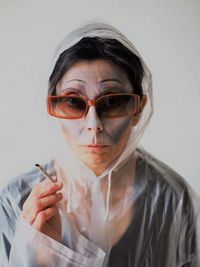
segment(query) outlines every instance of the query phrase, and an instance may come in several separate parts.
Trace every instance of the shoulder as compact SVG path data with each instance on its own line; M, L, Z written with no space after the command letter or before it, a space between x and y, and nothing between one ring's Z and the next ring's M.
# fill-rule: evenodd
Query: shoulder
M161 193L165 193L166 192L176 194L177 198L181 198L186 191L192 191L192 190L186 180L174 170L171 168L166 164L156 158L151 154L143 149L137 149L138 163L139 165L145 172L146 179L148 180L148 183L152 184L155 186L159 186Z
M144 172L146 176L147 184L150 189L148 195L150 196L148 199L151 204L157 203L155 210L160 215L156 217L156 222L160 221L160 226L164 225L162 233L166 232L164 242L167 243L166 238L169 237L169 244L177 244L177 260L179 263L187 263L192 266L197 266L197 262L199 262L200 248L199 234L200 232L200 198L183 177L168 166L144 150L138 150L139 159L140 165L144 167L145 171Z
M141 217L145 212L145 223L147 224L146 229L155 233L156 238L157 237L158 250L166 245L166 255L171 255L165 259L177 263L177 266L184 265L187 263L192 266L197 266L198 256L200 246L199 241L200 216L199 218L200 205L199 198L195 192L191 188L185 179L175 171L164 163L153 156L141 148L136 151L137 157L137 169L136 171L138 184L144 188L141 200L143 203ZM174 265L169 262L169 266Z
M199 215L200 205L200 199L196 192L193 190L185 179L175 171L167 165L146 151L142 149L137 149L138 161L138 168L139 176L142 177L142 181L145 185L146 195L150 203L155 203L158 208L162 210L163 214L171 214L172 219L176 215L180 218L187 218L188 221L192 220L194 224L196 219Z

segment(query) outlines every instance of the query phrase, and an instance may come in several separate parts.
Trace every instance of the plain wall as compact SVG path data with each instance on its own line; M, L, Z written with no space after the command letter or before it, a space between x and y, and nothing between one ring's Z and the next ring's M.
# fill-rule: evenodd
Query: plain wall
M59 42L68 32L81 24L94 19L102 19L116 27L129 37L143 56L145 61L153 73L154 91L154 115L140 143L146 149L173 168L184 177L196 191L200 193L200 163L199 159L200 143L200 125L199 121L200 109L200 51L200 0L145 0L120 0L110 1L106 0L96 1L92 0L82 1L66 1L62 0L58 1L45 0L39 1L0 1L0 102L0 162L1 168L0 185L5 184L9 179L33 168L35 162L44 163L49 159L49 146L51 141L46 123L45 99L47 88L48 70L53 53Z

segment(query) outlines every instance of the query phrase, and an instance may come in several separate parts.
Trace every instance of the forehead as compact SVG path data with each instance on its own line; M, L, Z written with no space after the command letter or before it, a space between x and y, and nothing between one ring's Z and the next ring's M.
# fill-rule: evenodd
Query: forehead
M119 67L115 64L107 60L99 60L87 61L83 60L85 61L80 61L76 63L68 70L66 72L58 83L57 86L57 91L64 90L71 87L76 88L78 87L81 88L87 87L87 90L91 89L92 91L98 90L106 86L114 86L129 87L132 92L132 88L127 75L125 71L124 71Z
M114 63L110 61L106 60L97 60L89 61L83 60L85 61L80 61L76 63L64 74L63 78L67 79L78 75L83 78L88 78L85 75L91 74L88 76L92 78L92 77L101 78L101 76L108 77L112 76L119 77L119 75L121 79L126 79L128 78L126 73L118 66Z

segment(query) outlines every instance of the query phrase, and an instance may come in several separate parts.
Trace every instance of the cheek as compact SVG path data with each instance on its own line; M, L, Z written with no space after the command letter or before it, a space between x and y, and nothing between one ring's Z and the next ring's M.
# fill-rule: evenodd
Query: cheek
M113 121L106 119L108 120L104 121L105 129L107 133L109 135L113 142L115 144L119 143L122 138L127 136L127 134L130 130L132 126L132 117L124 117L122 118L118 118L111 120Z
M82 127L82 123L77 121L78 120L63 120L62 122L61 120L61 125L65 135L66 136L70 139L74 139L76 140L80 135L82 131L83 125Z

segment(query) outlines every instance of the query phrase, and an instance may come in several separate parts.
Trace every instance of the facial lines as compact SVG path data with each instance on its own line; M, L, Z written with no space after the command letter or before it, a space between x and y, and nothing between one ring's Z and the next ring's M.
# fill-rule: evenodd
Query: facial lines
M101 96L111 93L111 94L124 93L131 93L131 91L126 89L124 86L119 83L117 84L115 81L114 83L109 81L104 82L104 81L97 84L93 82L88 83L82 82L84 83L77 82L79 83L72 81L74 82L69 83L70 86L68 86L60 90L58 90L57 94L60 95L66 95L73 94L81 96L84 96L90 99L95 99Z

